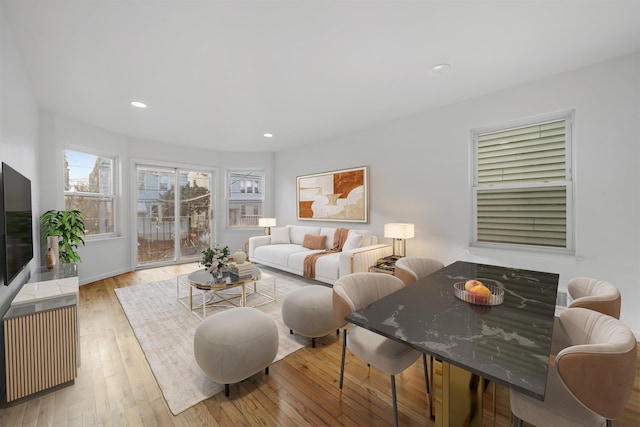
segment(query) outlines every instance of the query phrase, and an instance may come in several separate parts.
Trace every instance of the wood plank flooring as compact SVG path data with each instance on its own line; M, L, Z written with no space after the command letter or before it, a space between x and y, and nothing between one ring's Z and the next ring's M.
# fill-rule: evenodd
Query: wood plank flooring
M271 366L269 375L259 374L231 387L231 395L228 399L222 392L174 417L169 410L141 349L114 292L115 288L168 279L195 269L195 264L136 271L82 286L80 290L80 323L82 362L75 384L12 406L4 404L0 407L0 426L254 426L387 426L393 423L389 377L373 369L368 379L366 365L348 353L343 399L339 399L338 379L342 340L334 334L318 340L316 349L307 346ZM425 394L421 359L397 378L400 426L433 426ZM507 388L496 386L496 420L492 416L492 385L485 393L485 425L510 426L509 394ZM633 394L622 416L613 424L617 427L640 427L640 364L639 360Z

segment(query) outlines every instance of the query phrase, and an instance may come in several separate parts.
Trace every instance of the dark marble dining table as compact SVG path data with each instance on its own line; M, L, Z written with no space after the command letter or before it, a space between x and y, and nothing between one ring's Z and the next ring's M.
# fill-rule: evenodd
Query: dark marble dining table
M453 263L430 275L364 308L345 316L349 322L387 337L407 344L439 361L448 363L485 379L491 380L542 400L544 396L551 346L559 274L459 261ZM456 282L464 282L471 279L476 279L504 290L504 303L492 306L476 305L457 299L453 288Z

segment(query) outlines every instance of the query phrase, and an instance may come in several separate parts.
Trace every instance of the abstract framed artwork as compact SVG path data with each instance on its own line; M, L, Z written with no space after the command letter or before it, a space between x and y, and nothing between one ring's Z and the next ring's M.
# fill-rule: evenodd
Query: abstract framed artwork
M297 220L305 220L355 222L368 223L368 166L353 168L300 176L297 177Z

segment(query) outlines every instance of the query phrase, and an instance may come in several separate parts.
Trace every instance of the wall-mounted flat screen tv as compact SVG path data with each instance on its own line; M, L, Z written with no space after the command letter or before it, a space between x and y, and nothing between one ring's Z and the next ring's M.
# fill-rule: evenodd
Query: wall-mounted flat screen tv
M33 258L33 227L31 193L31 181L20 173L3 162L2 169L3 231L3 239L4 282L7 286Z

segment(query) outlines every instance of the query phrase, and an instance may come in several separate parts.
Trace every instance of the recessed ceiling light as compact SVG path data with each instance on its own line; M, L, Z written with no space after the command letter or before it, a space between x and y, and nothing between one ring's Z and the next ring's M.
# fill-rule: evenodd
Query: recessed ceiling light
M272 138L273 136L273 134L269 133L265 133L263 136L266 138Z
M138 108L147 108L147 105L145 103L138 101L133 101L132 100L131 105Z
M441 76L446 74L450 71L451 67L450 65L445 63L441 63L433 66L429 68L428 73L429 75L434 76Z

